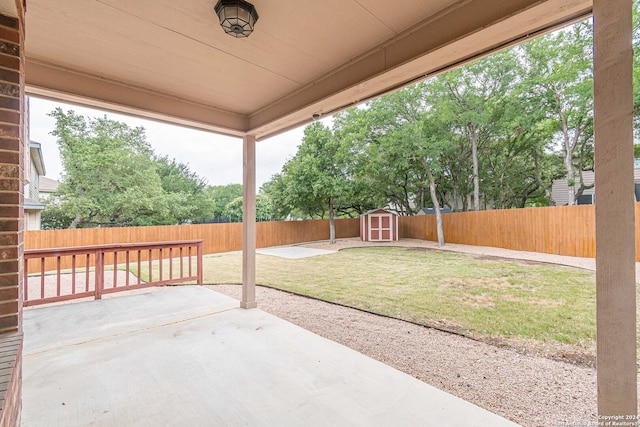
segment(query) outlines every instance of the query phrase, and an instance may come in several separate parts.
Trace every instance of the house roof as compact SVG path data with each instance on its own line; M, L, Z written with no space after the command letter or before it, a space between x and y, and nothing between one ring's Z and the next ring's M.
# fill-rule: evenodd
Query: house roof
M44 176L40 176L39 179L39 191L41 194L44 193L52 193L56 191L57 191L58 187L60 184L60 182L56 180Z
M45 167L44 160L41 148L41 144L30 140L30 155L32 163L34 164L38 175L45 175L46 171Z
M25 197L24 201L24 205L23 205L25 210L44 210L45 206L41 203Z
M244 40L228 37L220 27L213 9L214 0L171 1L167 0L26 0L26 6L25 73L27 93L238 136L250 134L262 139L311 121L314 114L327 115L438 73L468 61L587 16L591 13L592 0L404 0L400 3L386 0L324 0L320 1L252 0L260 16L253 34ZM0 0L0 12L15 9L15 0Z

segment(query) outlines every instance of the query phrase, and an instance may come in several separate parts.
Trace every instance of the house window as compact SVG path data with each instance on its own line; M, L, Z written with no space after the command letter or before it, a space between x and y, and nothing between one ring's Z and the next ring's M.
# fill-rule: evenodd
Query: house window
M587 205L594 204L594 202L595 196L590 194L582 194L584 195L580 195L577 199L577 204L580 205Z

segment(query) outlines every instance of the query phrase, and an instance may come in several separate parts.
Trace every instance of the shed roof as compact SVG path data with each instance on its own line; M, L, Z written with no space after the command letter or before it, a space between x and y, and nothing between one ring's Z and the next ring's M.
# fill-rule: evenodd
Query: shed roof
M387 209L381 208L377 208L379 209L373 209L366 212L360 215L363 216L368 215L373 213L382 212L395 215L398 216L398 213L394 211Z

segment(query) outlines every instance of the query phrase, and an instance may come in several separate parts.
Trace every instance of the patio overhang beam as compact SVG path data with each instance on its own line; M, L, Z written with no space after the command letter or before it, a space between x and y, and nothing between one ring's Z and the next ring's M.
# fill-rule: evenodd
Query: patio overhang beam
M448 10L404 32L283 99L250 115L248 132L263 139L310 122L313 114L329 115L433 76L525 41L589 17L592 12L592 2L588 0L553 0L545 1L515 0L501 3L497 8L494 0L485 1L461 2L457 8Z
M196 103L183 99L114 81L101 77L62 68L51 64L27 59L25 63L26 84L25 88L26 94L48 99L67 102L72 104L96 108L107 111L125 114L232 136L241 137L245 134L248 120L246 116L222 110L206 105Z

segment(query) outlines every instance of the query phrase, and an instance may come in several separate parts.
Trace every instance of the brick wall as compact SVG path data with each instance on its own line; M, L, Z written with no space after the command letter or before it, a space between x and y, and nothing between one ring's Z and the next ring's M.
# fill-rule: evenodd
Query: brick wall
M23 209L24 197L23 192L24 174L29 172L25 167L26 151L25 142L28 142L28 116L24 93L24 25L24 2L16 1L16 5L18 18L0 14L0 406L0 427L19 425L21 408L22 356L22 329Z
M21 406L22 360L22 333L15 332L0 335L0 427L18 426L20 422Z
M23 114L24 106L24 79L23 70L22 31L19 19L0 15L0 333L21 330L21 314L20 297L22 276L20 273L23 248L23 190L25 149L23 135L27 126L22 126L26 119Z

